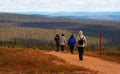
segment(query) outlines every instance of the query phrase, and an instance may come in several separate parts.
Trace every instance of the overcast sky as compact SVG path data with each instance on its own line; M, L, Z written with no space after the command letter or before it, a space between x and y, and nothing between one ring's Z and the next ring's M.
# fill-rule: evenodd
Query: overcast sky
M62 11L67 12L74 12L87 11L91 12L102 11L120 11L120 0L0 0L0 12L64 12Z

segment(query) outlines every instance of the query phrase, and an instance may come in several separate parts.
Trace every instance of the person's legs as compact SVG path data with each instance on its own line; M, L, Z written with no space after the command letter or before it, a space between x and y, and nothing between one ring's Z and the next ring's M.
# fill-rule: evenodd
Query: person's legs
M60 46L58 45L56 45L56 49L58 50L55 51L59 52L59 50Z
M74 46L72 46L72 55L74 52Z
M79 60L83 60L84 48L82 47L78 47L79 56Z
M74 46L70 46L70 51L72 55L73 53Z
M78 47L79 59L80 61L80 47Z
M80 48L80 60L83 60L83 50L84 49Z
M71 45L69 48L71 54Z
M63 52L64 51L64 47L66 46L62 45L61 46L61 51Z

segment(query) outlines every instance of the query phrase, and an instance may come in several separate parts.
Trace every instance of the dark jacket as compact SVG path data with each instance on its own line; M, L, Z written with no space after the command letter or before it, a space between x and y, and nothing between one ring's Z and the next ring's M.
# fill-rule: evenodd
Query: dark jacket
M60 38L57 34L54 39L57 45L59 45L59 42Z

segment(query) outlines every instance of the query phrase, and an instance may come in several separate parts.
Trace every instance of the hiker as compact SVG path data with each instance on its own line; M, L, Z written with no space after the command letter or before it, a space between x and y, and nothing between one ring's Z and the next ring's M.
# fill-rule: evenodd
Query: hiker
M58 52L60 48L60 43L59 42L60 38L59 34L56 34L55 38L54 39L56 43L56 51Z
M69 39L68 41L69 49L71 53L72 54L73 54L75 43L76 43L76 39L75 39L73 34L72 34Z
M79 55L79 60L83 60L84 49L87 45L87 41L85 36L83 35L83 31L79 31L79 34L77 38L77 44Z
M61 37L60 38L60 42L61 50L62 52L66 49L64 48L67 47L67 41L63 33Z

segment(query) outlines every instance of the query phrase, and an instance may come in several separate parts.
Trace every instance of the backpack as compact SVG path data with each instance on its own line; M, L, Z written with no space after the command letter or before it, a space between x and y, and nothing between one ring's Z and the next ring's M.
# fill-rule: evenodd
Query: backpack
M83 38L78 37L80 38L78 41L79 46L80 45L84 45L83 44L85 40L84 39L84 35Z
M70 44L74 44L75 42L74 38L70 38L69 42Z

